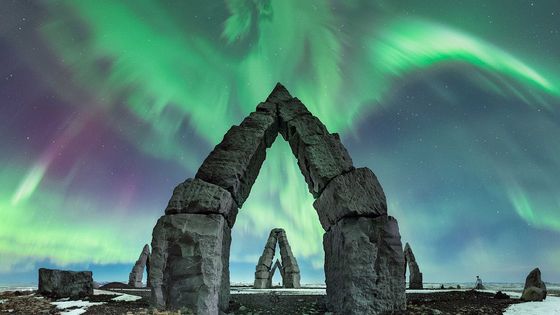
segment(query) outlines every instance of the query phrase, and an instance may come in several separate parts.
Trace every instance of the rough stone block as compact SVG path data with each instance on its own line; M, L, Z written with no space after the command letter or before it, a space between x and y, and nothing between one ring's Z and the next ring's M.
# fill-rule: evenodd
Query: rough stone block
M278 113L279 125L282 135L286 134L287 126L287 122L288 122L300 116L312 116L312 115L303 103L299 99L295 98L292 98L278 103Z
M229 191L239 207L244 203L256 178L266 156L265 133L253 128L234 126L226 134L221 143L217 145L203 163L197 172L196 177L205 181L219 186Z
M304 115L292 120L288 122L283 134L284 139L288 142L293 152L297 152L302 145L302 139L306 139L313 136L325 136L329 135L329 134L326 128L316 117L309 115Z
M229 250L231 239L230 229L222 215L216 214L177 214L161 216L153 230L152 249L149 280L152 285L152 303L159 307L173 310L187 307L199 314L218 314L220 310L225 311L229 302Z
M387 214L387 207L386 198L382 188L378 180L372 171L368 168L359 168L333 178L313 204L319 216L320 222L326 231L330 226L335 224L342 218L348 216L366 216L373 217Z
M257 112L261 112L269 114L276 118L278 115L278 107L277 103L267 102L262 102L258 104L256 108Z
M328 135L315 135L300 139L298 151L294 153L297 157L299 167L308 185L309 190L315 198L319 197L323 190L330 180L341 174L345 173L353 169L353 163L347 151L340 141L338 134L332 134Z
M278 132L278 123L276 117L271 114L259 111L252 113L244 119L240 125L240 127L247 128L251 128L256 130L259 134L263 133L264 137L265 144L267 148L271 147L275 140L277 136Z
M195 179L188 179L176 187L165 211L165 214L191 213L206 214L210 214L214 213L223 215L227 220L230 227L234 224L238 211L237 205L228 191L217 185L209 183L196 177Z
M41 268L38 270L38 290L39 294L50 297L57 298L69 297L74 298L82 298L88 296L93 295L93 280L91 271L69 271Z
M325 271L327 290L327 300L329 309L336 314L380 314L384 312L395 312L406 309L405 295L404 259L397 222L394 218L385 216L375 218L363 217L345 217L324 234L323 243L325 254Z

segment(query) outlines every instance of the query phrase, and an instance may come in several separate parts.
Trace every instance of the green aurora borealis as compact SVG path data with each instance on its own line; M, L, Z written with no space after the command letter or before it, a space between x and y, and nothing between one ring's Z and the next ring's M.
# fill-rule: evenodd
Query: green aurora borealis
M560 9L552 2L463 2L367 1L235 0L224 2L96 1L0 2L0 54L1 60L0 115L0 284L26 277L42 264L76 267L116 266L114 273L105 267L100 277L127 277L121 272L134 262L144 243L151 241L151 228L162 213L175 185L194 174L204 158L232 125L237 124L265 98L279 80L334 132L339 132L357 166L368 166L378 175L389 199L389 212L399 220L403 242L411 242L427 281L470 281L476 274L493 281L520 281L537 264L549 281L560 281L560 243L551 241L560 236L560 199L557 192L560 161L560 33ZM302 282L322 282L322 230L312 205L312 199L287 144L277 138L233 230L232 281L251 280L253 269L271 227L285 228L296 256L302 263Z

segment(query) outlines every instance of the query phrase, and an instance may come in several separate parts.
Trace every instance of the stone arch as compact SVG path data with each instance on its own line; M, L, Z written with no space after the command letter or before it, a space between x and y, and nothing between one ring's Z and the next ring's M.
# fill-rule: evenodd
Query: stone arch
M287 236L284 230L280 228L275 229L272 229L266 243L262 254L256 266L255 275L254 288L271 288L273 275L277 268L280 270L284 288L300 288L300 270L296 259L291 250ZM279 248L282 262L281 265L277 259L275 265L273 263L277 243Z
M406 278L406 271L407 265L409 270L409 289L423 289L423 278L416 260L409 243L406 243L404 250L404 256L405 262L404 271L404 275Z
M293 97L281 84L277 84L265 102L260 103L238 126L233 126L204 161L193 179L188 179L176 187L163 216L159 219L153 231L150 282L152 286L152 302L156 307L172 309L188 306L198 314L220 314L227 309L229 298L229 256L231 232L238 210L246 200L266 156L266 149L270 147L279 133L289 144L310 191L315 199L314 205L325 233L323 239L328 308L336 314L371 314L405 309L404 259L397 221L388 215L385 195L374 173L368 168L355 168L337 133L331 134L318 118L312 115L299 99ZM179 279L168 279L172 275L166 274L167 248L179 241L186 234L198 245L198 250L187 254L182 261L198 264L197 268L185 267L200 271L182 274Z
M150 271L149 269L149 265L150 249L147 243L143 248L139 257L132 269L129 275L129 280L128 284L133 287L138 288L142 288L142 279L145 268L147 271L148 276ZM149 281L147 285L149 288Z

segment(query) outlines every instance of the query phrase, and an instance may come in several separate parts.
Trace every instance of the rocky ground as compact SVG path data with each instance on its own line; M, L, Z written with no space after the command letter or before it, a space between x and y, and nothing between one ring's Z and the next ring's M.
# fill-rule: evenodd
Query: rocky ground
M496 299L493 294L475 291L453 291L449 292L425 293L407 293L407 310L399 313L399 315L425 315L448 314L459 315L502 314L504 309L511 304L521 302L517 299ZM329 314L325 307L325 295L281 295L266 293L260 294L231 294L230 313L238 315L291 314ZM59 309L52 304L53 300L39 296L33 292L17 292L0 292L0 314L60 314L64 311L68 312L79 307L71 307L64 309ZM136 301L114 301L115 295L100 294L82 300L94 303L102 302L103 304L89 306L84 314L102 314L106 315L129 314L159 314L178 315L190 314L187 309L180 312L159 312L150 308L146 297Z

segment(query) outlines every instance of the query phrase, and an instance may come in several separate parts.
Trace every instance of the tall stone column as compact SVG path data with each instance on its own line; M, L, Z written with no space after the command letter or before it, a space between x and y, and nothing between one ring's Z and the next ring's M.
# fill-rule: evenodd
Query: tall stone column
M215 315L226 310L229 299L229 248L231 239L229 226L223 216L216 214L178 214L162 216L158 221L153 232L150 280L152 287L152 299L158 307L172 310L187 307L199 314Z
M324 234L325 268L328 308L336 314L378 314L402 310L405 306L405 284L403 274L404 261L397 222L394 218L385 215L376 218L364 217L350 217L341 219Z

